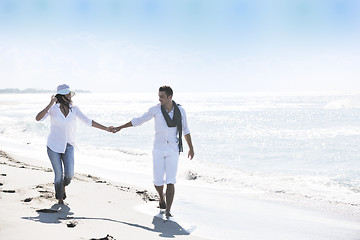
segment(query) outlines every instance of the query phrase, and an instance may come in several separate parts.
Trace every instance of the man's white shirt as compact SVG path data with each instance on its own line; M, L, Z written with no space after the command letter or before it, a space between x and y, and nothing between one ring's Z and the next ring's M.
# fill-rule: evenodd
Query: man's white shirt
M169 147L175 151L179 151L178 144L177 127L168 127L165 119L162 113L161 109L161 105L160 103L152 107L140 117L131 119L132 126L139 126L155 117L155 130L154 149L161 150L167 150ZM179 105L179 109L181 113L182 121L182 132L184 136L190 133L188 126L185 110ZM174 109L168 113L171 119L173 119Z

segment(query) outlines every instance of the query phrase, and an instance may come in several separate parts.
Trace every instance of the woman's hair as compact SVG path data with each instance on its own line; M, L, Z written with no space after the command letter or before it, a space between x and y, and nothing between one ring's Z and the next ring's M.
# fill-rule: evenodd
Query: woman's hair
M65 95L57 94L55 97L57 98L57 102L61 104L62 105L66 106L67 108L71 110L71 105L70 107L71 100L66 97Z

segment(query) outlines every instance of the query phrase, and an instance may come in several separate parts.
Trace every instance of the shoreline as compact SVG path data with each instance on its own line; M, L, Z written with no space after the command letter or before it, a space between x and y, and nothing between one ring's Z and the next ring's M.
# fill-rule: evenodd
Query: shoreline
M59 205L54 197L53 180L53 173L51 169L33 164L24 159L15 158L0 149L0 200L1 204L0 217L0 239L21 239L25 237L31 239L154 239L171 238L200 240L205 239L188 233L178 223L161 219L135 210L146 202L152 202L158 200L156 196L146 190L139 190L135 187L111 182L91 175L81 174L76 174L67 190L68 197L63 205Z
M53 173L49 163L24 154L23 150L19 152L17 147L12 150L0 151L0 226L0 239L21 239L30 235L30 239L48 239L50 235L55 239L162 239L170 238L195 240L208 239L235 239L241 235L243 240L261 239L267 240L278 239L302 239L317 240L322 239L341 240L357 240L360 235L359 219L339 218L319 206L311 210L306 207L289 204L285 201L262 200L241 195L235 198L219 195L211 189L204 186L193 186L191 193L196 195L190 202L184 198L189 192L180 184L177 190L178 194L177 201L183 205L178 205L176 216L183 220L188 220L197 225L195 231L185 221L171 222L158 218L157 199L156 194L138 186L98 177L94 174L88 174L76 173L71 184L67 189L68 197L65 201L65 205L59 205L54 197L53 178Z

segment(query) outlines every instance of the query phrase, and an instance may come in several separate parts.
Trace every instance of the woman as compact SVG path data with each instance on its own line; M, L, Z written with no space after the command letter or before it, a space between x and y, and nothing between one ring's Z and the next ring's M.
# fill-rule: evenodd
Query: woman
M66 197L65 186L69 185L74 174L74 139L76 131L76 118L78 118L88 125L110 132L112 131L113 127L106 127L86 117L77 106L73 106L71 99L75 94L73 91L71 91L68 85L64 84L58 86L56 95L51 97L50 103L41 111L37 114L36 119L37 121L41 121L50 116L51 124L50 133L47 142L47 152L55 174L54 186L55 184L55 196L59 204L63 204L63 201Z

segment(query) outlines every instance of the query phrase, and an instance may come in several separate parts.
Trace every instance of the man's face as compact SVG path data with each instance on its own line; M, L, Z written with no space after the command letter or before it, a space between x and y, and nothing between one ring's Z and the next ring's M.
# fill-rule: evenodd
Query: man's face
M161 105L165 105L170 102L172 101L172 96L167 96L165 91L159 91L159 100L161 104Z

